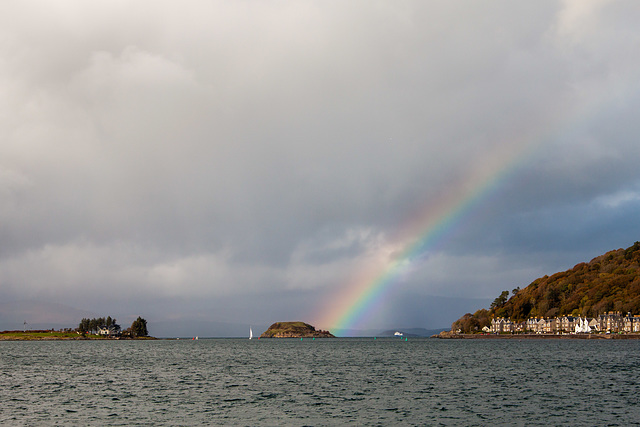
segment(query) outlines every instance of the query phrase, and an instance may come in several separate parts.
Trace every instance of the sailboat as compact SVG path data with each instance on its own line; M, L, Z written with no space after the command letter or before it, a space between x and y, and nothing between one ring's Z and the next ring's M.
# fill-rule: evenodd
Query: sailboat
M250 334L249 339L252 339L253 337L253 335L251 327L250 328Z

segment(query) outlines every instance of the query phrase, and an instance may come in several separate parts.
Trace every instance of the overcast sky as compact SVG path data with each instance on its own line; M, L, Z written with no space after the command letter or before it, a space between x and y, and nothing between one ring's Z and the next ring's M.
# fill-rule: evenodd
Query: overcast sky
M445 327L465 312L481 308L500 293L640 240L640 54L640 5L635 1L237 1L153 1L5 1L0 6L0 311L0 329L14 328L17 321L77 324L79 314L113 315L124 324L143 314L154 333L154 324L212 322L263 325L282 320L313 320L341 290L387 248L402 249L401 228L418 213L455 189L470 173L495 161L500 179L433 248L428 248L365 327ZM500 160L515 147L521 153L512 161ZM18 309L38 303L38 311Z

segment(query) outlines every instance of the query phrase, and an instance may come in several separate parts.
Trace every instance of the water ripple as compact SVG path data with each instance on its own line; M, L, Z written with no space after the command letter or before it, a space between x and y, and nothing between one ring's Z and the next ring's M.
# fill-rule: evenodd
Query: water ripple
M21 425L75 424L82 425L196 425L205 424L278 425L282 424L311 425L363 424L370 425L487 425L498 424L525 425L633 425L640 419L640 347L636 341L461 341L417 340L412 341L352 339L302 341L292 340L219 340L188 341L68 342L0 342L0 424Z

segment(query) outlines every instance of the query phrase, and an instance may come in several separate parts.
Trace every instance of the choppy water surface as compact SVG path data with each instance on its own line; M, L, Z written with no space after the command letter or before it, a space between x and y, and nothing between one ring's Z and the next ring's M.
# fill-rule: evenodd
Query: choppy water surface
M515 340L503 341L448 341L429 339L385 339L265 340L203 339L171 341L118 341L0 342L0 425L47 425L56 424L97 425L337 425L341 424L472 425L627 425L640 423L640 341Z

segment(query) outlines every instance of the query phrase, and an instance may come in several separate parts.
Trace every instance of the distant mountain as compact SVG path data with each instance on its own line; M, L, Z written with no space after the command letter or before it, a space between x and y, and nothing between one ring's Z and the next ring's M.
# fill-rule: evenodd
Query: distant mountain
M492 303L489 310L485 309L478 310L474 314L468 313L452 324L452 330L460 329L464 332L472 332L490 324L491 319L497 317L507 317L519 322L532 317L554 317L563 315L584 316L592 317L610 311L629 312L640 315L640 242L636 242L630 248L613 250L595 258L587 263L580 263L568 270L539 278L523 289L515 288L509 298L509 291L504 291Z
M447 328L428 329L424 328L399 328L397 329L388 329L384 330L376 329L365 329L361 330L351 329L336 329L331 331L337 336L342 337L393 337L396 331L407 334L404 336L425 337L429 337L449 329Z
M412 328L401 328L388 330L383 331L376 335L380 337L389 337L396 336L395 333L399 332L403 334L402 336L409 337L429 337L438 334L446 329L442 328L438 329Z

